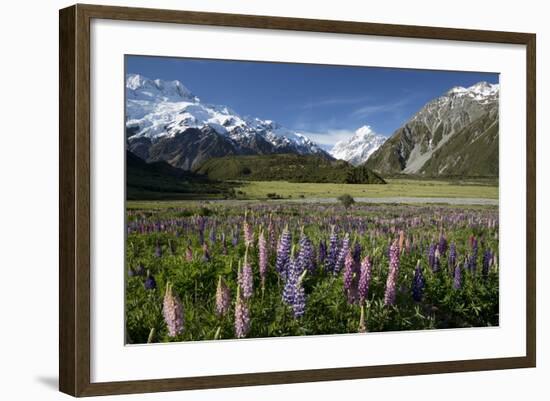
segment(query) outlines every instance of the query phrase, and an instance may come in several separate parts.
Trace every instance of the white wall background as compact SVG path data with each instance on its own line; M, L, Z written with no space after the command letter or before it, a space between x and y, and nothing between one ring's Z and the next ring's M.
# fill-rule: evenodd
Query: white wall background
M0 25L0 145L0 339L0 398L8 400L29 399L54 400L67 398L57 391L57 297L58 289L57 258L58 114L58 9L72 4L63 0L21 1L3 3ZM545 342L550 322L547 312L550 296L544 293L544 283L550 277L545 271L544 246L550 238L544 227L549 221L550 192L548 188L550 161L546 154L550 144L547 132L550 122L544 111L549 109L550 31L544 2L532 0L517 2L463 0L450 4L439 1L388 1L369 4L365 1L341 0L334 2L275 0L196 0L118 1L114 3L96 0L97 4L103 4L331 19L533 32L537 33L538 57L538 181L538 368L518 370L288 385L128 396L106 397L101 399L178 400L258 400L305 399L332 400L342 397L439 400L490 399L519 399L546 400L549 392L545 379L550 375L550 349Z

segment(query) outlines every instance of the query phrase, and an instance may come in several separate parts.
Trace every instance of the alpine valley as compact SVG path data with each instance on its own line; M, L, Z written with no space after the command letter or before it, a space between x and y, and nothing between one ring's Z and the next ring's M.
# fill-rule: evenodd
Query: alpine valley
M330 169L331 164L341 170L339 182L348 182L346 178L354 168L362 167L361 174L373 176L372 171L384 177L400 175L428 177L498 177L498 108L499 84L478 83L468 88L454 87L443 95L429 102L408 121L388 138L375 132L367 125L356 130L348 139L339 142L327 151L300 132L286 128L274 121L240 116L228 107L204 103L179 81L151 80L135 73L126 76L126 135L128 151L148 163L164 162L178 169L197 172L211 171L213 175L220 175L219 167L214 174L212 167L219 166L228 161L245 171L260 165L275 165L285 159L278 156L286 154L294 155L293 165L306 170L316 163ZM242 155L257 157L239 159ZM236 174L235 178L243 179L243 175ZM213 161L204 169L208 160ZM336 159L346 162L338 164Z

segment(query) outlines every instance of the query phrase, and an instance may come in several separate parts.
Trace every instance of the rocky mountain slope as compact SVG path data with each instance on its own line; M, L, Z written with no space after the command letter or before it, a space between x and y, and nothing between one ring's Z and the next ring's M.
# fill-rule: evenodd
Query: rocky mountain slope
M427 176L498 176L499 116L499 85L481 82L467 88L459 87L453 88L443 95L428 103L404 125L395 131L393 135L371 155L365 165L383 175L408 174Z

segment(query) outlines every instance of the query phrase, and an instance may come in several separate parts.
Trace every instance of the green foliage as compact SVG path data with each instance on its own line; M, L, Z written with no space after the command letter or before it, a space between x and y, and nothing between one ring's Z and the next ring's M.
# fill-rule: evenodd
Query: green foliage
M355 202L354 198L348 194L344 194L338 197L338 201L347 209L351 207Z
M155 200L204 199L208 198L217 199L230 199L235 197L234 184L211 181L207 177L187 171L175 168L164 162L147 163L131 153L127 151L126 176L126 195L128 200Z
M229 156L209 159L196 169L195 172L209 177L210 179L223 181L232 180L261 181L285 181L303 183L339 183L362 184L384 184L385 182L382 178L365 167L355 167L344 161L338 160L331 160L318 156L310 156L291 154L273 154L275 155Z

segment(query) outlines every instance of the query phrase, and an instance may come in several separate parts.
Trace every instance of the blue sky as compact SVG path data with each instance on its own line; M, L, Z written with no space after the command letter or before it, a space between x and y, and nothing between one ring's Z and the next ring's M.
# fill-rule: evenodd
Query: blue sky
M227 105L241 115L274 120L289 128L311 133L312 139L326 146L349 136L360 126L369 125L378 133L389 136L430 100L441 95L454 86L470 86L480 81L498 83L498 74L424 70L336 66L304 64L272 63L136 56L126 56L126 73L138 73L152 79L179 80L190 90L203 101L214 104Z

